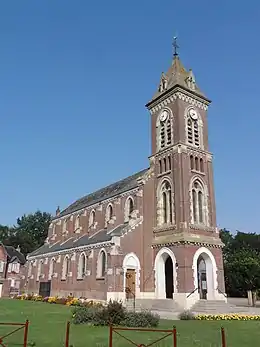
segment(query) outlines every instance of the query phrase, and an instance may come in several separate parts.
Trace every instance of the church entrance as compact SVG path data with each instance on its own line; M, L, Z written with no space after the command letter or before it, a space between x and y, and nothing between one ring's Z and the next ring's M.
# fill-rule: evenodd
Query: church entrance
M155 260L154 268L155 272L155 292L156 298L161 299L173 299L176 288L177 279L176 278L176 267L175 269L176 260L173 252L169 248L163 247L157 254Z
M173 279L173 264L172 260L170 256L168 256L165 262L165 290L166 298L168 298L172 299L173 297L174 288Z
M135 279L136 277L136 273L134 269L127 269L126 276L126 284L125 289L126 295L126 299L134 299L135 297L135 291L136 283Z
M200 299L202 299L206 300L207 298L207 275L206 262L202 255L200 255L197 262L198 275L197 273L198 279L198 290L200 297Z

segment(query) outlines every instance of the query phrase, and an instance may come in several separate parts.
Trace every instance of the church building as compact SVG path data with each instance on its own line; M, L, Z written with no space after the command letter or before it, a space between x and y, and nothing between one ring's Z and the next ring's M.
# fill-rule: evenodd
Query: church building
M81 198L62 211L58 209L50 225L48 236L44 245L28 256L26 290L30 293L38 293L44 296L54 295L65 296L71 294L77 297L105 300L114 299L128 301L134 299L144 303L152 300L173 303L182 308L190 308L200 300L226 300L225 292L222 251L223 244L220 239L216 223L216 214L213 177L212 154L209 150L207 113L210 101L199 88L192 70L185 69L176 50L176 46L171 65L167 73L162 73L156 92L146 106L150 114L152 133L152 145L148 168Z

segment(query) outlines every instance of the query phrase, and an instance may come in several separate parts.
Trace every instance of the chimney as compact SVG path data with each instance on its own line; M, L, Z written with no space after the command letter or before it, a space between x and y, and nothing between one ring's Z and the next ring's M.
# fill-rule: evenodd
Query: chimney
M56 210L56 215L57 217L60 213L60 207L58 206Z

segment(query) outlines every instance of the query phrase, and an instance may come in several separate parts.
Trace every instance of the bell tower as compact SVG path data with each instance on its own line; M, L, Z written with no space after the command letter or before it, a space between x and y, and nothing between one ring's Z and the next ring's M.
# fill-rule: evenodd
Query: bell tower
M156 93L146 105L151 115L152 153L150 159L153 166L154 176L155 214L153 230L153 247L155 251L155 291L158 298L175 298L179 297L185 306L187 301L206 297L210 299L224 299L219 295L217 287L224 291L224 281L221 242L217 229L212 161L212 155L209 150L207 113L210 101L200 89L192 69L186 70L181 61L177 50L178 46L175 38L173 43L174 51L172 62L170 67L166 73L162 73ZM165 289L160 283L168 283L169 273L166 277L166 260L171 253L173 268L173 278L165 294ZM206 253L198 259L213 259L208 261L207 274L197 278L197 270L203 268L195 259L201 255L200 251ZM157 259L159 264L165 263L164 267L157 265ZM214 257L218 258L219 264L215 262ZM165 280L162 274L161 270L165 272ZM173 294L169 294L173 286Z
M192 232L199 233L209 232L208 236L216 233L216 218L212 163L212 155L209 151L208 144L208 135L207 112L210 101L199 88L193 72L184 68L177 51L176 37L174 43L174 53L172 63L167 73L162 73L158 88L154 96L146 106L151 113L152 135L152 156L155 167L157 203L156 209L157 215L155 229L158 238L161 230L165 234L175 234ZM159 192L161 183L163 192Z

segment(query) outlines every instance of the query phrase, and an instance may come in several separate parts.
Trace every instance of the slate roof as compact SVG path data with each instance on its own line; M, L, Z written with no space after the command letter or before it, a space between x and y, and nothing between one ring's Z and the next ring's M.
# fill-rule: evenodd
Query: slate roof
M7 246L3 245L7 253L8 261L11 262L16 258L17 258L20 264L24 265L26 261L25 256L20 252L12 246Z
M102 201L108 199L132 189L136 188L138 185L138 178L142 177L146 173L148 169L143 170L138 172L128 177L109 185L109 186L100 189L81 198L77 200L61 212L59 215L54 217L53 220L74 212Z
M192 74L191 70L187 71L183 65L179 57L180 56L175 56L173 60L172 64L166 74L163 73L162 76L167 82L167 86L166 90L161 91L157 90L157 91L154 95L151 100L146 106L147 106L158 98L163 94L166 93L175 86L180 86L187 90L189 90L187 82L187 78ZM199 88L197 84L195 84L195 90L191 91L194 92L198 95L204 97L202 98L206 98L204 94Z
M60 241L56 243L52 244L45 244L41 247L28 255L28 258L40 255L43 255L47 253L52 253L79 247L84 246L92 245L98 243L111 241L113 236L118 236L122 235L123 230L129 226L125 224L121 224L111 231L107 232L107 229L103 229L90 236L90 238L88 234L81 235L75 235L74 237L70 238L65 241Z

